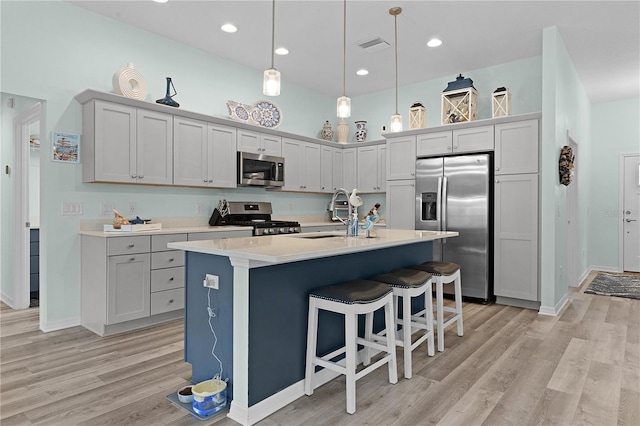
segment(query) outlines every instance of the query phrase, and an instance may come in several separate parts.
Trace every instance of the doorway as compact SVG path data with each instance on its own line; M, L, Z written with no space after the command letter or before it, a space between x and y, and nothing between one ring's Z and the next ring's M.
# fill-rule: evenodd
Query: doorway
M567 222L566 233L566 243L567 281L568 286L577 288L580 284L579 279L579 262L581 254L579 223L579 194L578 190L579 186L578 175L579 160L578 155L578 141L567 132L567 145L571 147L574 155L574 168L571 182L566 188L566 218Z
M620 167L621 171L620 178L620 227L620 242L619 271L640 272L640 154L622 154L620 161Z
M13 185L13 245L14 249L13 270L13 309L27 309L31 304L31 295L40 296L39 273L40 267L38 243L39 239L40 213L39 199L40 167L39 161L41 157L40 140L47 140L43 136L44 130L43 107L42 102L37 102L14 118L13 146L14 156Z

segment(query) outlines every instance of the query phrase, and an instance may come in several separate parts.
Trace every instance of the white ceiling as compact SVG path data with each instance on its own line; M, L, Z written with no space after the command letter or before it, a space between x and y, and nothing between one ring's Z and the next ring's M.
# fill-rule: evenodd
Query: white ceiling
M355 96L393 88L395 83L394 62L394 23L388 9L398 5L404 10L398 17L398 76L399 86L439 78L453 79L458 73L540 55L542 51L542 30L556 25L592 104L640 96L640 1L417 1L347 0L347 95ZM271 0L200 1L174 0L161 4L150 1L88 1L69 2L108 17L175 40L257 70L269 69L271 61ZM339 0L276 0L275 45L289 48L290 55L275 57L275 66L282 74L282 79L333 97L341 96L343 88L343 2ZM374 53L365 52L356 44L371 37L381 37L392 46ZM223 33L219 26L230 21L239 28L236 34ZM433 36L440 37L445 43L439 48L428 48L425 43ZM359 68L369 69L369 75L361 78L354 73Z

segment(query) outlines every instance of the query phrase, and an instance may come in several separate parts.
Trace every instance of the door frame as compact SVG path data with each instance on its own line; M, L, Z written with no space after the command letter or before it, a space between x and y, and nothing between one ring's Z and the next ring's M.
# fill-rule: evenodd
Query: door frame
M14 144L13 219L13 242L15 250L13 252L13 295L14 309L24 309L29 307L30 301L29 291L30 287L30 273L29 214L29 161L30 157L29 146L29 129L32 123L39 122L41 141L49 140L44 136L44 110L42 102L38 102L14 118ZM42 160L42 150L47 148L41 147L40 155ZM43 257L38 257L42 263Z
M581 253L579 225L580 225L579 218L579 174L577 168L579 166L578 155L578 151L579 145L577 139L573 137L569 131L567 131L567 143L572 149L575 158L574 162L575 166L572 182L566 188L566 194L565 201L567 226L566 239L566 261L567 265L566 270L566 278L568 286L577 288L580 284L580 273L579 268Z
M624 272L624 190L625 178L624 173L625 159L629 157L640 157L640 151L635 153L624 153L619 155L619 194L618 217L619 221L618 228L619 246L618 255L619 259L618 266L618 272Z

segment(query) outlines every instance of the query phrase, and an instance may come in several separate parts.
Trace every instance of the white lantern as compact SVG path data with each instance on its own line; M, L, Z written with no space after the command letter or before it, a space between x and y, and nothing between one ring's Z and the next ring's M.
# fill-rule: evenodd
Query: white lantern
M410 108L409 119L409 129L420 129L426 127L426 110L424 106L419 102L415 102Z
M443 91L442 98L442 125L454 123L473 121L477 119L477 107L478 93L473 86L473 81L469 78L465 78L459 75L454 82L449 82L447 88Z
M507 116L511 116L511 93L505 87L500 87L492 93L492 118Z

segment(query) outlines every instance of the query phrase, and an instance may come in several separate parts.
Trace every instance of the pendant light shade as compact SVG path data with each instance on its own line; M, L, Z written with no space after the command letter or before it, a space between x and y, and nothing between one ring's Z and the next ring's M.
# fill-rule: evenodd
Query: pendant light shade
M275 0L272 0L272 33L271 56L271 68L264 71L263 86L263 94L269 96L280 96L280 89L281 77L280 72L276 70L274 66L275 48Z
M398 111L398 52L397 29L397 17L403 10L399 7L394 7L389 10L389 14L394 16L394 22L395 42L394 46L395 50L395 114L391 116L391 120L390 129L391 132L398 132L402 131L402 118Z
M280 72L273 68L264 71L263 88L263 94L269 96L280 96L280 90L281 76Z
M350 117L351 113L351 102L350 98L346 96L346 0L344 0L343 3L343 70L343 95L337 99L337 118L346 118Z

